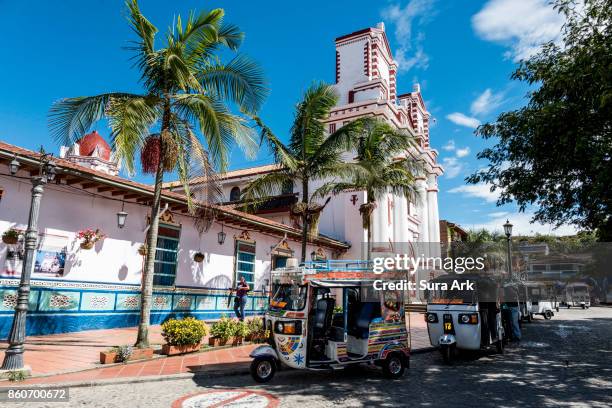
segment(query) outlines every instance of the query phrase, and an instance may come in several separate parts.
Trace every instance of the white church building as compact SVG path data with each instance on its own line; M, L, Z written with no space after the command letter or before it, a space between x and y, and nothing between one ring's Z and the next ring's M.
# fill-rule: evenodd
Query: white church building
M148 228L153 187L121 177L109 144L95 131L83 136L75 146L62 147L54 162L57 167L56 179L45 186L39 218L39 237L32 280L27 333L32 335L137 325L144 257L139 252ZM258 175L277 170L275 164L226 172L221 176L226 202L219 205L199 204L214 207L217 216L208 230L199 233L178 182L168 182L162 196L162 213L155 268L152 323L159 323L170 316L190 315L209 320L232 313L227 290L243 275L254 290L249 297L246 313L257 314L266 308L271 269L285 265L288 258L300 258L301 230L289 216L289 207L300 198L299 185L288 189L251 215L234 208L242 189ZM414 135L419 147L408 153L423 161L426 171L418 181L419 196L415 203L390 194L378 206L373 216L373 240L382 252L397 250L398 243L440 243L437 196L437 178L443 173L429 139L429 116L417 85L410 93L399 94L396 85L397 64L393 61L383 24L336 38L335 79L340 101L326 121L329 132L365 114L377 116ZM31 192L31 177L38 171L39 153L0 141L0 234L12 229L20 234L17 242L0 242L0 338L6 338L12 321L23 256L23 233L27 226ZM363 259L363 244L368 238L362 226L359 205L365 201L365 192L354 191L336 195L322 213L319 236L309 239L307 250L311 259ZM91 249L81 247L77 232L87 228L99 230L106 236ZM15 160L21 165L15 174L9 171L10 163ZM124 226L118 223L118 212L128 213Z

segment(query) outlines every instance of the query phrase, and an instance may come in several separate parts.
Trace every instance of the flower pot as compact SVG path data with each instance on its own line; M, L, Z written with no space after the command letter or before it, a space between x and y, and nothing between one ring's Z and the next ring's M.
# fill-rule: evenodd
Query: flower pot
M147 248L142 246L138 249L138 253L142 256L146 256L147 252Z
M131 356L126 360L129 361L147 359L153 358L154 350L153 348L145 348L141 349L137 348L133 348ZM118 362L117 357L118 353L115 351L108 351L104 352L100 352L100 364L110 364Z
M228 340L229 339L224 339L216 337L210 337L209 340L209 346L214 347L223 346L227 344Z
M81 242L80 247L82 249L89 250L93 248L95 243L91 241L83 241L85 242Z
M110 364L115 363L117 356L117 352L105 351L107 352L100 352L100 363L103 364Z
M18 237L14 237L6 236L8 237L3 236L2 239L3 243L7 244L8 245L14 245L18 243Z
M200 351L201 343L186 345L175 345L163 344L161 353L169 356L188 353Z
M231 338L231 342L232 346L238 346L243 344L243 337L241 336L234 336Z
M193 258L195 262L199 263L203 262L204 258L204 254L200 253L196 253Z

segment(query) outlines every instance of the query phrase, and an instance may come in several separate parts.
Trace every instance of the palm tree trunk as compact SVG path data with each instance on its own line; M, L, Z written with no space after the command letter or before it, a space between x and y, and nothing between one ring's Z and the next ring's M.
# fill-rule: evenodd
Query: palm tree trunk
M139 348L145 348L149 346L148 330L150 323L150 317L152 298L152 292L154 273L154 269L159 223L159 215L161 203L161 197L163 178L163 153L164 149L162 136L160 139L160 156L156 173L154 188L154 193L149 228L147 234L147 253L142 278L140 321L135 346ZM162 133L168 126L169 108L166 108L162 125Z
M304 209L302 215L302 237L301 258L301 262L305 262L306 260L307 243L308 231L308 200L309 196L308 185L308 179L303 179L302 186L302 203L304 203Z

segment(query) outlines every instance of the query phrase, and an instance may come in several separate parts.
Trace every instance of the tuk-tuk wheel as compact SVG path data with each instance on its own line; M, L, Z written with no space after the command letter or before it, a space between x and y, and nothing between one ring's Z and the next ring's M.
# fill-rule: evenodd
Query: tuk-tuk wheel
M396 353L391 353L383 362L382 367L385 377L393 379L397 379L403 376L406 366L404 358L400 355Z
M250 366L250 371L251 375L256 382L263 383L269 382L274 376L276 371L276 363L272 357L258 357L253 360Z
M443 358L444 363L447 365L452 365L453 363L454 351L453 346L445 346L440 350Z
M552 316L550 311L546 311L544 314L544 318L547 320L550 320Z

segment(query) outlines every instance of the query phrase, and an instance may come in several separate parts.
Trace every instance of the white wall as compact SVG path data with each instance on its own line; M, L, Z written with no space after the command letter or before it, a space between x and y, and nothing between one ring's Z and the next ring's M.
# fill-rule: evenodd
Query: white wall
M66 237L64 241L67 248L67 259L64 275L57 277L51 274L34 273L31 277L50 279L113 283L140 284L144 258L136 252L145 239L146 218L149 210L146 206L125 203L125 210L128 214L125 227L121 229L117 228L116 212L121 210L121 202L90 196L80 189L51 184L45 187L39 219L39 232ZM174 220L181 224L176 285L185 286L226 288L233 282L234 266L234 236L239 236L242 230L225 225L226 241L222 246L217 243L217 234L222 227L215 223L205 234L199 235L190 217L174 214ZM20 180L7 176L1 176L0 183L5 192L0 203L0 234L11 227L26 230L29 210L31 185L29 180ZM268 279L271 257L270 251L283 237L249 231L251 238L256 241L256 265L255 286L259 290L263 279ZM100 229L107 237L90 250L82 250L75 236L77 231L85 228ZM7 246L0 242L0 275L11 276L5 273ZM300 256L301 246L299 242L289 241L289 245L295 252L296 257ZM193 262L193 254L198 251L206 255L203 263ZM314 251L316 246L308 245L307 253ZM331 251L325 249L327 254L331 259Z

